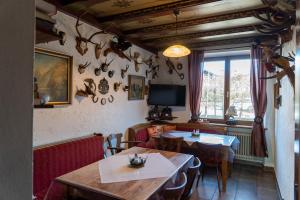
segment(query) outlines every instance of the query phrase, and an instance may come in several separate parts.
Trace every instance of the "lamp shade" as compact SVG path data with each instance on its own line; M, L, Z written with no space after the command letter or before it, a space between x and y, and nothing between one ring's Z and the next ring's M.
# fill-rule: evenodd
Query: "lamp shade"
M178 44L174 45L173 45L164 50L163 55L167 57L181 57L189 55L191 53L190 49L189 49L186 47L182 45Z
M237 111L235 107L236 106L229 106L229 108L227 110L225 115L228 116L237 116Z

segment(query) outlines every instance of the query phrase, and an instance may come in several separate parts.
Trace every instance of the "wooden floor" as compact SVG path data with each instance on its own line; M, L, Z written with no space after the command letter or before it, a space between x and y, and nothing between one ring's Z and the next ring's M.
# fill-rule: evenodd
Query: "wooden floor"
M232 172L232 176L228 179L227 186L227 192L220 195L218 191L216 174L214 170L210 169L205 172L205 176L203 182L200 180L197 190L194 191L192 195L191 200L278 200L280 199L277 194L275 177L273 173L268 171L264 171L262 168L253 166L243 165L235 165Z

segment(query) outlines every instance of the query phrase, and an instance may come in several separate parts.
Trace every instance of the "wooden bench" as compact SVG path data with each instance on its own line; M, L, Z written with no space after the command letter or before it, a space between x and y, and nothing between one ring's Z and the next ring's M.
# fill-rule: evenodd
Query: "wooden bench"
M33 181L34 183L33 188L33 192L35 199L39 200L43 200L46 195L51 195L51 199L62 199L64 192L63 188L58 186L53 187L55 178L62 175L90 164L104 158L103 142L103 138L101 134L95 134L88 136L74 139L52 144L46 145L41 146L34 148L33 157Z

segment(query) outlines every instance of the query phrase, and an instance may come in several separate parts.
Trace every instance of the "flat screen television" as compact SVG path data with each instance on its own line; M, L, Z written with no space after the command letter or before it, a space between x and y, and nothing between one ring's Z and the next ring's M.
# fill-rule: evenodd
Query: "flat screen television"
M154 84L150 84L149 89L148 101L148 105L167 106L185 106L186 96L186 88L185 86L177 85Z

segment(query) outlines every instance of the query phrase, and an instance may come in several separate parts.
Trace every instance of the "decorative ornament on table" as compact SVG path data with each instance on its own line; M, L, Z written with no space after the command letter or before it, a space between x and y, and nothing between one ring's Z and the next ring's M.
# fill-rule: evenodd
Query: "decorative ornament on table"
M109 85L108 81L104 78L101 80L100 81L98 87L99 93L104 95L108 93L109 91Z
M108 73L109 78L112 78L115 72L114 70L110 70Z
M129 167L136 168L140 168L144 166L147 160L148 156L144 157L138 156L138 154L134 154L134 155L132 158L129 154L128 156L129 160Z
M77 19L75 27L76 31L78 35L76 38L76 48L78 52L82 55L84 55L88 50L88 43L93 43L91 44L97 45L97 43L93 42L92 39L95 36L101 34L106 34L106 32L104 31L99 31L92 34L91 34L89 38L87 38L83 37L79 30L79 26L83 25L81 24L79 24L80 18L81 17L87 13L88 12L85 12L83 13L77 17Z
M104 56L106 56L111 53L113 53L117 54L120 58L127 59L128 61L132 61L131 60L126 54L125 56L124 50L125 52L128 48L132 46L132 44L124 39L123 37L117 37L115 36L110 42L110 47L105 50L104 52Z
M103 49L106 44L106 42L103 43L103 45L101 45L101 42L98 44L99 43L95 44L95 55L96 59L99 59L101 54L102 49Z
M175 64L171 61L168 57L168 59L166 59L166 63L169 68L168 72L170 73L168 74L173 74L173 71L175 71L177 75L178 75L181 80L185 79L184 78L184 74L179 72L178 69L179 68L180 70L180 68L182 69L183 68L182 65L183 67L182 63L178 63L176 68Z
M121 78L124 79L127 72L129 68L129 65L126 65L126 69L121 69Z
M91 62L87 62L84 64L80 64L78 68L78 72L81 74L83 74L84 73L86 68L91 64Z
M123 82L115 82L114 85L114 90L116 93L119 89L122 83Z

